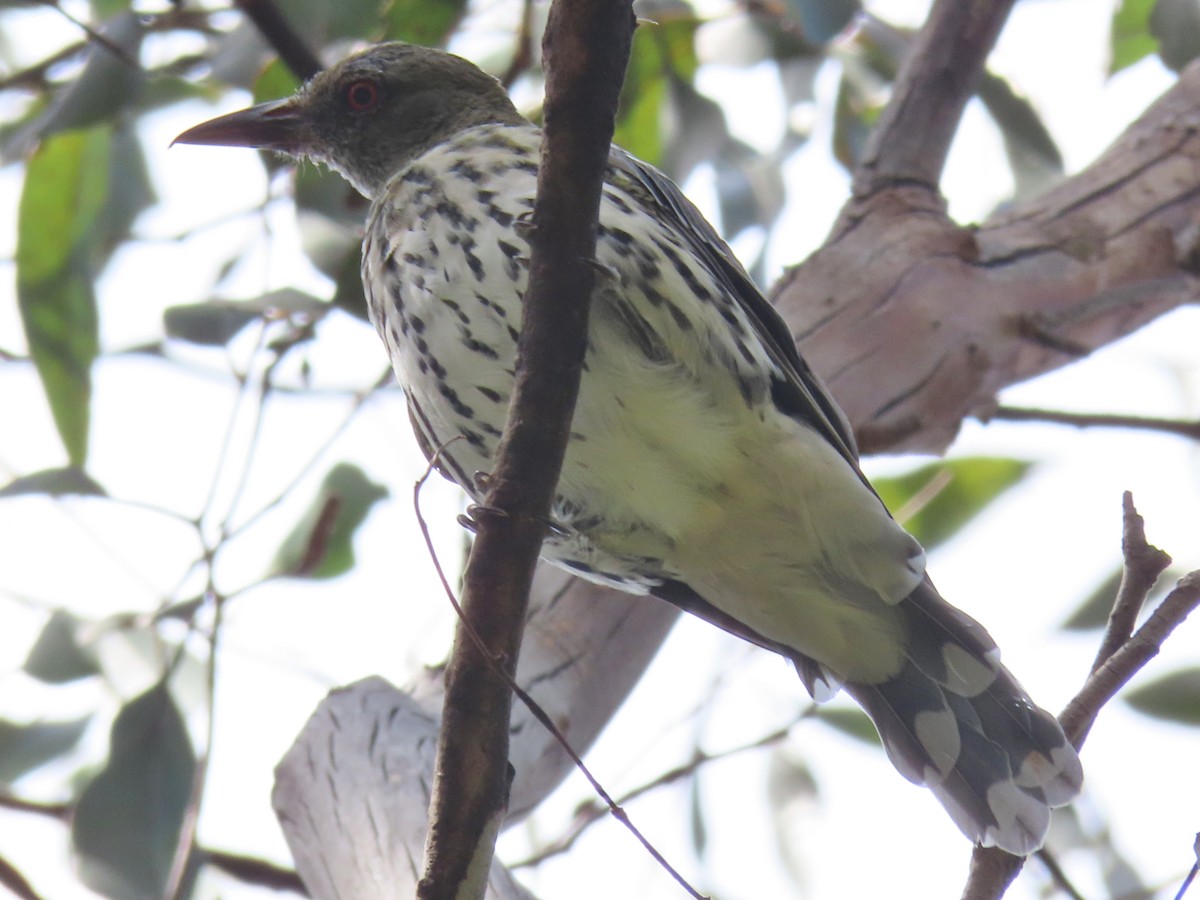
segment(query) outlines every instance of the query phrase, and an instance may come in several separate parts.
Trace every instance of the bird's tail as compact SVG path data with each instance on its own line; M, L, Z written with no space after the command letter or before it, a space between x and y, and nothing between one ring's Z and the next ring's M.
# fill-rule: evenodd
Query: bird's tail
M1080 791L1083 776L1080 762L1057 720L1035 704L1000 661L997 647L980 624L945 602L927 578L901 605L908 621L907 662L901 671L886 681L870 684L848 682L843 686L871 716L891 763L909 780L929 787L964 833L976 842L1025 857L1041 846L1048 830L1051 809L1069 803Z

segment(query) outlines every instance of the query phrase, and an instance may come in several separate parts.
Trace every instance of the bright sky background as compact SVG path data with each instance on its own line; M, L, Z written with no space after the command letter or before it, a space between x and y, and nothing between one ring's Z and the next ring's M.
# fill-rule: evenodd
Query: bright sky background
M408 485L424 470L397 391L373 401L316 469L350 458L393 489L356 544L361 567L331 590L294 582L262 588L230 604L221 662L216 743L200 840L286 862L286 850L268 804L272 767L328 688L374 673L402 684L414 664L443 657L450 621L413 524ZM1182 439L1146 434L968 423L954 454L1008 454L1041 462L1032 477L930 560L941 592L985 623L1026 686L1043 705L1057 710L1076 689L1094 652L1095 637L1062 637L1054 628L1119 559L1121 491L1132 489L1152 539L1188 568L1200 566L1196 521L1200 500L1196 447ZM204 299L221 260L242 245L259 249L229 284L232 296L251 296L289 283L324 291L316 275L297 270L295 226L285 202L273 205L265 219L249 214L268 188L254 154L195 147L162 150L187 125L245 103L233 97L218 109L197 102L151 118L144 136L162 203L138 222L146 243L116 259L101 284L104 346L129 347L158 335L163 307ZM76 714L93 706L102 690L41 692L15 672L52 604L98 617L120 610L153 610L164 595L188 596L175 582L197 550L185 529L155 514L86 501L50 507L33 499L0 502L0 713L14 718ZM811 897L956 897L970 850L933 799L897 776L882 755L807 723L788 744L816 773L822 802L797 814L790 826ZM785 664L695 621L680 625L644 683L590 757L594 770L614 794L651 779L689 751L698 731L709 752L751 741L791 716L804 692ZM97 366L91 469L112 494L192 513L205 501L234 397L213 356L196 352L197 375L130 355ZM1086 164L1172 80L1152 60L1105 82L1109 1L1043 0L1018 4L991 64L1038 105L1073 171ZM1200 804L1195 765L1200 739L1194 731L1157 724L1114 704L1101 718L1083 754L1090 781L1081 807L1085 823L1106 822L1138 869L1170 897L1186 871ZM1200 311L1178 312L1094 358L1006 393L1009 404L1195 418L1200 413L1195 349L1200 343ZM711 862L703 876L723 900L794 896L781 864L765 794L766 754L756 752L713 765L701 780ZM617 824L605 823L527 882L543 898L675 897L681 895ZM333 394L323 404L272 402L239 520L275 494L326 440L348 410L348 398ZM775 272L819 244L846 195L846 176L826 158L830 122L820 121L814 138L787 166L785 176L804 190L788 208L770 255ZM6 364L0 377L0 481L62 461L61 449L31 368ZM952 211L963 222L983 216L1009 189L1007 171L992 125L972 106L944 179ZM783 113L769 74L713 68L702 75L701 88L723 102L735 133L757 144ZM326 327L312 363L321 383L356 388L382 372L384 360L372 332L346 322ZM61 862L34 867L34 847L62 848L56 829L32 816L0 815L0 853L29 869L50 898L83 896ZM687 795L665 789L629 810L669 859L689 869ZM311 483L230 555L221 571L225 590L253 580L312 493ZM23 346L11 290L17 179L12 167L0 171L0 347ZM455 491L441 482L428 485L423 502L444 559L456 559ZM1196 662L1200 624L1182 627L1147 677ZM587 790L573 778L530 827L552 835ZM916 23L926 4L897 0L868 4L886 20ZM126 698L146 685L150 670L131 670L111 689ZM62 770L47 770L29 789L51 796ZM893 472L914 461L869 460L868 473ZM830 66L817 81L822 100L831 98L837 76ZM711 190L700 176L690 186L702 204ZM502 850L520 856L521 835L509 835ZM222 223L178 242L172 238L204 223ZM244 417L234 442L235 454L247 446ZM103 749L107 733L97 728L88 746ZM1032 897L1031 880L1008 896ZM233 351L246 359L253 348L244 340ZM234 494L227 477L219 496Z

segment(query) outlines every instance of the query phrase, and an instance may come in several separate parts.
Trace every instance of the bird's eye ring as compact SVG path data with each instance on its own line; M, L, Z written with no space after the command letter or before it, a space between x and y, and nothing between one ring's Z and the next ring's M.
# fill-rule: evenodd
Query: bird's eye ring
M354 112L369 112L377 106L380 97L378 85L374 81L366 79L360 79L349 84L345 90L345 100L349 109Z

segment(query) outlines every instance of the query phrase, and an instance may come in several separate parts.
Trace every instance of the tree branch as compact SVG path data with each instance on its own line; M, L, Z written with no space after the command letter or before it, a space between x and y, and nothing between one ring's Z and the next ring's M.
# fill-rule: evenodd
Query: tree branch
M1126 566L1121 586L1094 666L1084 685L1059 716L1068 740L1080 750L1099 712L1134 675L1159 653L1165 640L1200 604L1200 570L1185 575L1136 632L1131 632L1137 614L1158 577L1171 561L1169 556L1146 542L1142 520L1128 492L1123 497L1124 513L1122 546ZM993 848L974 848L970 869L962 900L995 900L1003 895L1023 866L1024 859Z
M1176 435L1200 441L1200 420L1182 420L1119 414L1066 412L1057 410L1030 409L1014 407L1001 406L985 414L984 421L998 420L1022 422L1047 422L1073 426L1078 428L1093 427L1106 427L1144 430Z
M234 0L235 4L254 25L260 34L300 82L306 82L323 68L320 60L300 35L289 23L273 0Z
M989 218L978 228L963 228L946 218L941 199L926 188L900 184L850 201L843 218L853 213L852 227L842 228L818 251L782 279L773 298L810 364L825 380L858 432L862 452L944 452L966 416L988 417L1002 388L1074 361L1199 295L1200 203L1200 64L1195 64L1091 166L1042 195Z
M446 676L446 694L433 786L425 868L416 896L430 900L483 897L495 843L509 801L508 740L512 695L497 666L510 678L515 675L529 592L567 442L585 349L588 304L595 277L594 258L600 191L634 24L630 6L594 0L552 6L543 45L547 82L544 140L531 238L530 283L525 299L514 393L464 581L462 605L467 627L460 623ZM476 634L486 647L474 645Z
M967 102L973 95L988 56L1016 0L963 3L959 0L937 0L897 77L889 101L869 139L851 189L855 198L862 198L894 184L917 183L936 193L945 159ZM843 212L843 218L852 217L853 202Z

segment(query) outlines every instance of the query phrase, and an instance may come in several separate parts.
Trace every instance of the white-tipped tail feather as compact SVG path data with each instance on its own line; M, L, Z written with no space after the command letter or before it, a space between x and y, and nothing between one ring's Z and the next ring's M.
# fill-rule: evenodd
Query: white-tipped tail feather
M1045 840L1052 808L1068 804L1080 791L1083 775L1080 761L1055 718L1034 703L1000 661L995 646L977 623L942 600L928 579L901 604L920 639L909 642L907 664L889 680L874 684L848 682L843 686L866 710L875 724L889 759L908 780L928 786L961 830L975 842L1024 856L1036 851Z

